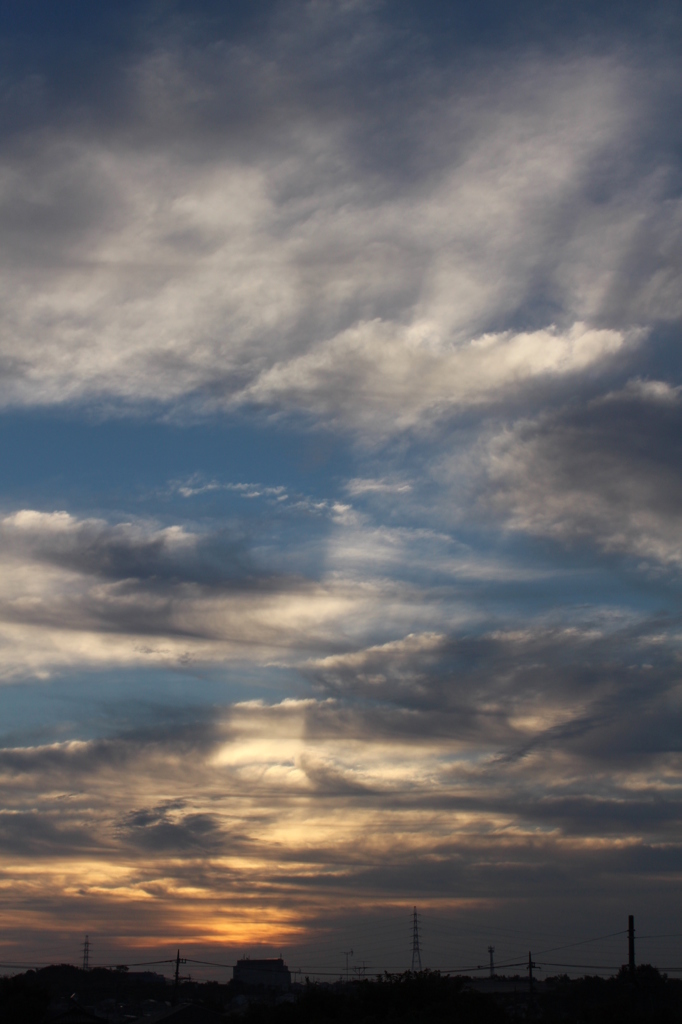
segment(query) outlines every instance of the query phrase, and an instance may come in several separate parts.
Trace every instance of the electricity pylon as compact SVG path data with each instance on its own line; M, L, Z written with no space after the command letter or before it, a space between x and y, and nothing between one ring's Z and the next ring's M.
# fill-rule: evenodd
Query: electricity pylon
M412 948L412 956L411 971L417 970L422 971L420 944L419 927L419 916L415 905L413 909L413 925Z

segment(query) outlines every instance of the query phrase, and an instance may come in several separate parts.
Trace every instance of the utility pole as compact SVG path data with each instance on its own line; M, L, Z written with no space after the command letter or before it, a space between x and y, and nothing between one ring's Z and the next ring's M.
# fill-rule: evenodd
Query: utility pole
M345 958L345 967L346 983L350 982L349 981L349 958L353 956L353 951L352 949L349 951L344 951L343 954Z
M532 959L531 952L529 950L528 959L528 964L529 986L529 994L532 995L533 991L533 968L536 967Z
M82 963L82 967L83 971L89 970L89 961L90 947L89 936L86 934L82 949L83 951Z
M490 969L490 978L494 978L494 957L495 947L491 945L487 947L489 955Z
M186 963L186 959L180 957L180 952L178 948L175 962L174 985L173 999L172 1002L174 1006L177 1002L179 993L180 973L180 964Z
M629 971L631 979L634 980L635 976L635 939L634 916L629 914L628 921L628 957Z
M414 971L416 970L421 971L422 967L420 946L419 925L419 917L416 906L413 909L412 947L412 953L411 970Z

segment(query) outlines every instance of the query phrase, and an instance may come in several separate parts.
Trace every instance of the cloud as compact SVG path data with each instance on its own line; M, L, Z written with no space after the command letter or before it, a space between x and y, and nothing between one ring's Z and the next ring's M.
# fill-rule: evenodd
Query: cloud
M162 940L170 911L183 942L258 942L262 934L286 935L331 913L333 921L351 900L377 912L405 904L405 892L445 908L472 897L486 897L499 912L533 875L535 892L551 897L559 880L580 877L582 890L616 894L624 878L644 869L656 875L656 892L664 893L676 878L680 756L673 722L668 734L652 727L655 746L636 749L626 731L647 716L659 724L680 701L671 675L624 685L626 661L645 637L633 635L619 667L620 683L599 678L616 651L624 651L623 634L609 638L540 634L534 636L486 638L459 647L460 678L449 671L457 644L445 637L415 637L316 666L321 673L358 672L381 661L388 676L398 663L432 669L437 658L451 659L443 690L457 691L459 706L445 700L440 710L326 698L243 703L217 709L196 723L161 722L102 740L0 751L0 879L13 878L12 899L3 905L2 921L9 933L28 906L34 906L34 924L51 929L50 916L66 899L70 914L108 912L118 922L122 900L127 905L128 929L141 930L147 944ZM582 690L594 736L586 745L577 730L547 714L557 690L556 669L564 661L558 690ZM477 710L478 729L467 727L463 704ZM554 651L544 673L533 661ZM504 675L511 663L517 684ZM30 855L31 871L21 870Z
M436 38L432 11L413 23L389 4L275 3L230 33L204 9L146 23L144 42L114 48L92 89L36 54L46 67L8 87L0 136L0 405L5 409L45 407L148 420L215 419L198 441L165 450L172 480L133 504L151 515L79 511L66 470L63 500L7 498L0 520L0 653L6 705L19 709L0 755L0 923L6 936L112 931L135 946L194 942L225 948L327 929L424 905L460 926L469 912L494 927L526 911L552 930L573 913L582 938L591 914L599 930L625 890L662 919L674 909L680 850L680 630L676 593L680 548L680 213L675 47L627 41L614 31L533 50L527 39L465 53ZM299 430L343 434L325 468L304 466ZM226 416L231 430L256 421L263 446L246 429L237 458L217 444ZM228 702L251 687L296 697Z
M158 529L143 523L124 523L111 526L105 521L94 519L80 520L65 511L47 512L24 509L4 517L0 522L0 533L5 543L15 553L22 553L32 559L90 575L108 579L181 577L183 556L195 560L201 539L178 526Z
M191 852L208 854L212 851L219 853L224 851L226 837L220 834L215 816L207 813L197 813L176 802L175 804L131 812L120 828L122 836L134 846L142 851L146 850L156 854L165 852L175 855Z
M417 324L409 328L375 321L351 329L308 354L270 369L249 388L247 397L256 402L312 411L321 418L344 418L350 404L357 405L356 414L367 427L384 417L400 428L412 426L428 415L483 404L499 397L500 393L536 377L575 373L618 352L626 340L619 331L587 329L584 324L575 324L563 337L553 328L522 334L485 335L461 345L444 344L438 330L427 324Z
M326 111L296 81L290 62L299 42L282 31L258 45L217 45L209 52L160 46L138 62L125 81L129 123L96 132L76 120L27 133L21 145L7 147L0 177L0 222L5 243L0 398L5 404L122 403L204 413L256 404L272 412L302 412L348 428L391 433L448 411L486 404L530 381L567 377L604 363L645 336L641 329L678 315L674 249L679 211L664 171L638 174L644 128L658 100L654 88L633 98L638 78L623 60L579 56L546 59L514 53L491 75L439 70L437 82L415 79L411 92L391 91L387 82L364 112L355 105L342 77ZM337 68L363 48L381 56L387 40L369 17L363 33L338 37ZM374 151L375 101L384 111L387 148L412 154L403 171ZM236 75L252 109L250 130L230 99ZM316 34L331 13L328 9L298 27ZM349 27L365 16L350 7L341 16ZM615 298L618 289L629 296L627 308Z
M187 498L212 491L221 490L236 492L244 498L250 499L265 496L279 501L287 498L285 487L281 485L277 486L266 486L256 483L221 483L215 479L204 483L197 475L188 481L177 485L178 493Z
M379 574L359 578L351 570L351 558L338 557L328 571L305 576L299 571L276 571L276 564L298 566L305 557L305 540L293 543L292 550L271 554L272 542L266 537L248 541L221 528L201 533L142 520L112 524L100 519L81 519L63 511L49 513L26 509L5 515L0 522L0 642L3 652L3 677L45 676L68 667L147 664L187 667L236 661L263 664L271 660L294 663L312 652L345 647L350 637L365 637L377 630L403 629L406 623L451 615L438 599L414 612L415 584ZM341 533L354 527L351 507L325 500L324 507Z
M412 490L412 485L406 482L393 482L383 479L369 479L355 478L348 481L345 488L349 495L354 497L366 494L396 494L407 493Z
M624 621L624 617L602 614L597 621L553 628L539 620L520 629L466 634L411 634L397 641L309 660L305 668L320 691L341 699L360 698L396 709L395 722L404 736L413 728L424 735L452 736L465 745L491 742L525 757L531 748L580 749L580 756L617 756L619 730L624 729L622 753L659 749L642 716L657 705L661 715L670 714L677 700L676 669L679 639L677 622ZM667 727L660 732L661 750L670 742L671 732ZM635 741L631 732L641 730L640 741ZM381 730L379 713L372 728Z
M655 566L679 567L682 563L680 532L682 494L679 477L681 407L678 390L665 381L632 380L623 390L546 413L534 420L522 421L495 437L489 445L487 467L493 504L512 529L555 538L566 544L593 543L606 552L625 553Z

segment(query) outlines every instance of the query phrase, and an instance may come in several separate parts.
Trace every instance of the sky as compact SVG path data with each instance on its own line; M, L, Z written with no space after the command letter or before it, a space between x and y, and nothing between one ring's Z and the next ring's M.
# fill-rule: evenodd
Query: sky
M3 0L0 24L0 960L74 960L87 933L94 963L183 955L228 963L237 955L284 955L291 966L340 972L352 947L352 970L410 967L413 906L419 910L424 967L486 964L489 943L500 960L608 936L552 955L560 961L616 969L626 958L627 914L635 914L638 959L682 969L682 678L682 231L682 18L677 3L389 0L138 0L96 5L84 0Z

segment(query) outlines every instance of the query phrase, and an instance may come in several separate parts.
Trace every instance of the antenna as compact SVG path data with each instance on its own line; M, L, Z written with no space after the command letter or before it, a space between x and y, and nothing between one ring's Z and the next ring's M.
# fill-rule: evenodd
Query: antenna
M419 917L416 906L413 909L412 959L411 968L412 972L416 970L421 971L422 969L420 945L419 926Z
M89 937L90 936L86 935L82 947L82 967L83 971L89 970L89 964L90 944Z

